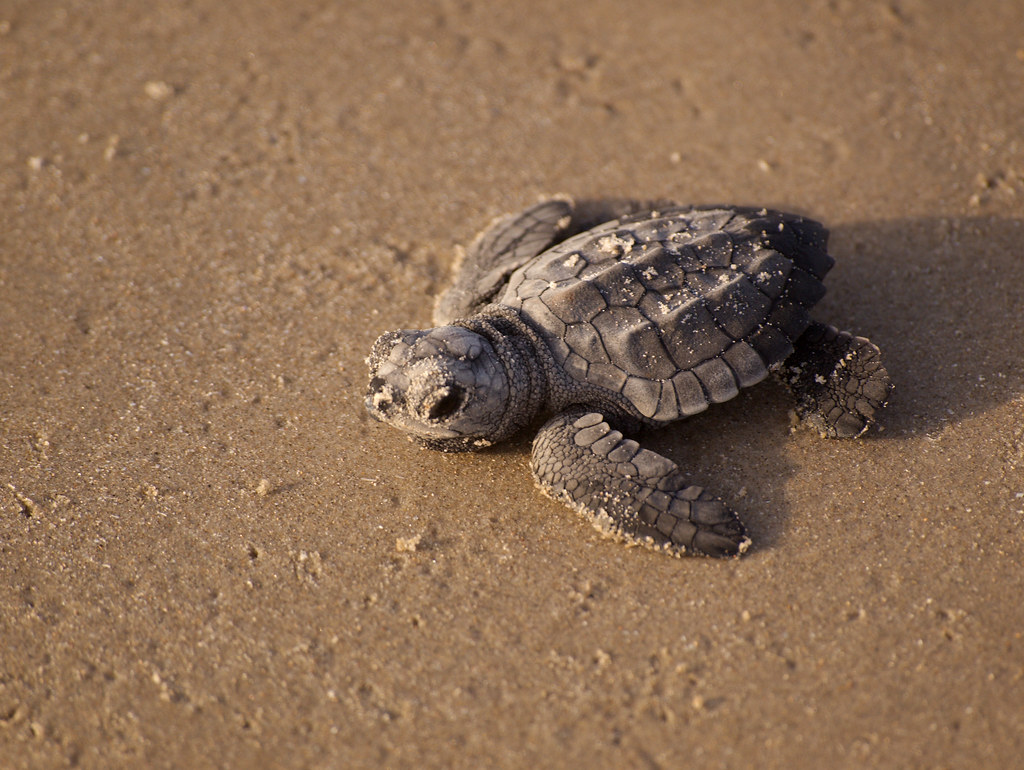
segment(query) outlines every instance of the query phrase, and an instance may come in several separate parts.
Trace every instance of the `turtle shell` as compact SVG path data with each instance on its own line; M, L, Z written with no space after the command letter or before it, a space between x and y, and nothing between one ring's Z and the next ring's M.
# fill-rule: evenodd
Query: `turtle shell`
M500 303L515 309L540 333L557 363L576 381L622 394L648 422L667 422L692 414L737 395L738 389L758 383L793 351L793 343L811 322L807 310L826 293L821 280L834 261L826 253L827 231L817 222L770 210L715 208L673 208L614 220L574 236L545 251L513 273Z

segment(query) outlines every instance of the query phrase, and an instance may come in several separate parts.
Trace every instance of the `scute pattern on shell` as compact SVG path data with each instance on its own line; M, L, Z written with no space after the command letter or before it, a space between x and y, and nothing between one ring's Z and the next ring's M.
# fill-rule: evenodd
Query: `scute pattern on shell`
M500 303L516 309L538 330L559 365L575 380L623 395L649 423L664 423L704 410L709 404L729 400L743 387L759 382L793 350L793 343L811 322L806 310L825 294L821 279L833 263L824 250L825 231L815 222L768 210L698 209L680 207L612 221L555 245L513 273Z

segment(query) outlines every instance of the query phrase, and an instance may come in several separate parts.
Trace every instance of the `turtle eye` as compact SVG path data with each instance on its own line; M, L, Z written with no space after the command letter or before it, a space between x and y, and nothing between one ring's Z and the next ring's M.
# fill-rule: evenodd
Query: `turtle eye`
M463 404L465 392L462 388L456 385L452 385L438 390L433 394L432 403L428 411L428 419L433 421L445 419L452 416Z

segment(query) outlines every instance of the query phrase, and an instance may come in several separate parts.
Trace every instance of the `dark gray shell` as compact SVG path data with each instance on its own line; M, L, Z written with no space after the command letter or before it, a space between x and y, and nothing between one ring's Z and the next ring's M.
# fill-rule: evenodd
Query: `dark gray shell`
M825 292L821 280L833 263L825 250L828 232L818 223L792 215L763 210L674 208L609 222L555 245L514 272L499 303L515 308L540 333L559 365L576 381L620 393L650 422L669 422L735 396L739 389L759 382L793 351L793 343L811 322L807 311Z

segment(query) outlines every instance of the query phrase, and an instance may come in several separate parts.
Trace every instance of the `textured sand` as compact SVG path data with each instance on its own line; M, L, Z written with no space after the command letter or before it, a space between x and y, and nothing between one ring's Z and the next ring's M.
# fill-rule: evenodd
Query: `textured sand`
M0 750L4 767L1017 767L1024 749L1024 74L1024 5L1007 2L577 2L187 2L5 0L0 6ZM898 387L880 431L857 443L827 442L790 426L786 395L772 383L646 440L735 504L756 542L742 561L677 560L613 544L530 484L527 443L457 458L422 451L368 419L361 405L368 345L384 329L425 324L455 251L492 217L552 192L774 205L819 217L832 228L836 263L819 316L876 340Z

